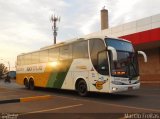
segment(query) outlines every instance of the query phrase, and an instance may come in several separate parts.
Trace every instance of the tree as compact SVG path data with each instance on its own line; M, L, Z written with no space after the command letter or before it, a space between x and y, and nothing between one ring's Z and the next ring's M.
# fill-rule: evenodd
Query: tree
M3 79L6 75L8 72L7 68L2 62L0 65L0 79Z

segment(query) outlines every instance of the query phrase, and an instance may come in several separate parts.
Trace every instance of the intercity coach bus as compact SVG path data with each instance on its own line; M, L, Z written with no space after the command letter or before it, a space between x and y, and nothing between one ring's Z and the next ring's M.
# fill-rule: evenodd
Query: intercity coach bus
M131 42L123 39L115 38L103 37L105 38L93 38L87 39L81 38L74 40L57 44L50 46L42 48L40 50L28 53L20 54L22 55L17 56L17 64L16 68L17 72L17 78L16 80L18 84L22 84L27 88L32 90L36 87L52 88L72 90L76 90L81 96L86 96L90 92L95 92L112 93L130 90L139 89L140 85L139 69L137 55L139 54L143 55L145 63L147 62L147 58L146 54L142 51L135 51Z

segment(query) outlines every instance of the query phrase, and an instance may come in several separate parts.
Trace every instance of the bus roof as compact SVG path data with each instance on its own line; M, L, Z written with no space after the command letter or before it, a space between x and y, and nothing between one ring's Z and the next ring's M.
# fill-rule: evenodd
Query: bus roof
M88 39L82 38L74 38L76 39L72 39L65 42L62 42L52 45L40 48L40 50L44 50L57 47L60 46L61 46L72 43L80 41L86 40Z
M106 36L104 37L95 37L91 38L93 37L89 38L75 38L70 40L64 41L66 42L61 42L53 45L47 46L40 48L40 50L33 51L33 52L22 53L19 55L24 55L29 53L33 53L39 51L41 51L49 49L54 48L65 45L80 41L82 41L92 39L100 39L111 38L123 41L129 42L132 43L130 41L120 38L110 37Z
M84 40L88 40L93 38L86 38L88 39L84 38L74 38L76 39L72 39L65 42L61 42L57 44L44 47L40 48L40 50L44 50L56 47L68 44L80 41ZM94 39L97 38L103 39L106 38L113 38L118 40L127 41L125 42L130 42L130 41L120 38L108 37L106 36L102 38L100 37L94 37Z

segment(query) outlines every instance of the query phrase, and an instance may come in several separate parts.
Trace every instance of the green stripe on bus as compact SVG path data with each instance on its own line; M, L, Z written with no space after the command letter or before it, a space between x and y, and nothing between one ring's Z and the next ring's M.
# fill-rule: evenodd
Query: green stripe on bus
M56 79L57 74L58 73L54 72L50 75L47 85L47 87L52 88L54 83Z
M69 61L65 61L61 62L61 65L64 67L58 67L60 68L57 67L56 71L53 70L49 78L47 85L47 87L52 88L56 88L60 89L62 86L67 74L72 62L71 60L67 60Z

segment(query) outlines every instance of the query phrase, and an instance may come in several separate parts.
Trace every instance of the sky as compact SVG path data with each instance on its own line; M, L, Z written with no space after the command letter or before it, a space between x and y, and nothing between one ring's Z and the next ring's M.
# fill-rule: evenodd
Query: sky
M146 17L158 14L160 13L160 0L0 0L0 63L4 63L7 67L9 62L12 70L14 68L17 55L23 53L25 53L40 49L40 48L45 46L52 45L53 43L52 22L51 24L50 18L52 14L55 14L61 18L60 22L58 22L58 34L57 38L59 42L78 37L94 32L100 31L100 10L105 6L109 11L109 27L117 26L118 25L133 21Z

